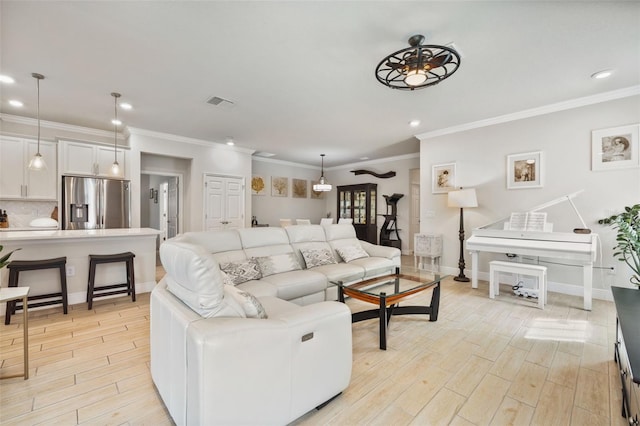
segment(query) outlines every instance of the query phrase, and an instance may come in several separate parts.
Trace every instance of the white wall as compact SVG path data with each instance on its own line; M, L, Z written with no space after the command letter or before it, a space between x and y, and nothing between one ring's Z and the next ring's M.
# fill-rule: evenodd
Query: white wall
M477 188L479 208L465 209L466 237L470 235L472 229L508 216L511 212L524 210L581 189L586 191L573 200L588 226L602 237L602 264L606 266L617 265L618 273L614 276L594 269L594 296L608 296L607 290L611 285L628 286L629 270L624 264L613 259L614 231L597 224L597 220L640 201L640 168L605 171L591 171L591 131L637 123L640 116L640 96L633 96L624 98L441 136L429 137L421 136L421 232L442 232L444 239L444 252L442 263L457 274L459 210L446 207L446 194L431 194L431 169L434 164L456 162L457 186ZM506 155L542 150L544 157L544 188L506 190ZM555 231L570 231L581 224L567 202L548 210L548 221L553 222ZM549 281L574 286L575 294L582 294L581 268L549 265ZM479 270L486 273L488 269L488 261L494 259L493 255L481 254ZM471 269L470 256L466 255L467 269Z
M337 193L336 186L348 185L364 183L377 183L377 211L378 215L386 213L386 203L383 195L390 195L394 193L400 193L405 195L398 202L398 225L400 237L402 241L402 251L407 254L410 247L409 239L414 237L409 236L410 210L410 200L411 170L420 167L420 159L418 154L394 157L383 160L361 162L354 164L325 169L325 175L334 188L328 195L326 207L333 217L337 218ZM368 174L356 175L350 171L358 169L370 170L377 173L396 172L396 177L385 179L377 178ZM384 221L384 217L378 216L377 224L378 230L378 239L380 229Z
M203 229L203 214L204 174L209 173L243 178L246 184L245 211L251 211L251 194L249 185L251 177L251 158L252 150L236 147L231 147L221 144L143 130L129 128L130 134L128 141L131 148L130 159L130 175L132 186L132 199L140 200L141 182L140 178L141 166L141 160L145 153L152 153L158 156L171 157L190 161L190 168L184 178L185 205L182 232L191 231L198 231ZM138 227L140 223L140 207L138 203L132 203L132 227ZM245 226L250 226L251 215L245 215Z
M289 162L253 157L253 174L263 177L266 186L264 195L253 195L251 210L251 215L256 216L259 223L274 226L280 226L279 219L286 219L302 219L310 219L312 223L319 223L321 217L325 217L327 212L325 200L331 197L335 190L330 193L325 193L323 199L311 199L311 182L319 179L321 172L319 167L298 165ZM289 178L289 191L287 197L275 197L271 195L271 176ZM291 189L291 178L307 180L307 198L293 198ZM328 174L325 169L325 177L331 182ZM250 189L250 180L248 185Z

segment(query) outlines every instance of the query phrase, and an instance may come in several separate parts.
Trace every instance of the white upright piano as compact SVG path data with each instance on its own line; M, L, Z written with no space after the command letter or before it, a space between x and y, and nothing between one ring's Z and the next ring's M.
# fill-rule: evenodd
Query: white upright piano
M553 232L548 224L541 224L540 221L544 214L533 215L533 227L522 226L522 218L528 213L535 213L562 202L567 201L572 207L579 219L583 229L588 228L571 199L583 191L579 191L551 201L518 214L515 220L518 224L517 229L511 229L511 225L514 221L514 216L508 217L484 226L474 229L471 236L466 242L466 249L471 253L472 267L472 288L478 288L478 252L507 253L568 261L582 266L583 271L584 299L584 310L592 310L592 271L593 263L596 259L597 235L592 233L560 232Z

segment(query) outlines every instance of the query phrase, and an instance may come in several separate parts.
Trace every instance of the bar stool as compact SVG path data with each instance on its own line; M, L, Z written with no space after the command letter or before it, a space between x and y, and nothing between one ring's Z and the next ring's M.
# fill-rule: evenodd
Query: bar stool
M68 308L66 270L66 257L41 260L22 260L12 261L6 266L9 270L9 276L8 287L18 287L19 276L20 272L48 269L59 269L61 288L60 292L36 295L29 296L28 300L56 299L33 303L28 303L28 308L53 305L62 303L64 315L68 313ZM15 300L7 302L7 306L5 316L5 325L10 325L11 315L15 314L16 310L24 309L24 306L17 304ZM34 284L31 284L31 288L34 289Z
M90 261L87 296L88 308L91 311L94 298L126 293L132 295L132 301L136 302L134 267L133 260L135 256L132 252L126 252L122 253L107 255L89 255ZM118 262L125 262L126 266L126 283L106 285L95 287L95 279L96 265L101 264L115 263ZM97 291L100 293L95 293Z

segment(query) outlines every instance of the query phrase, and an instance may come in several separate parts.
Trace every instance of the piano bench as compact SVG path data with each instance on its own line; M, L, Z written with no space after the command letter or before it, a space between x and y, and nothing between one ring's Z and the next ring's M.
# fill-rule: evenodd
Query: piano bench
M547 294L547 267L534 264L525 264L512 262L496 261L490 261L489 298L494 299L499 293L499 273L502 272L536 277L538 282L538 308L543 309L546 302Z

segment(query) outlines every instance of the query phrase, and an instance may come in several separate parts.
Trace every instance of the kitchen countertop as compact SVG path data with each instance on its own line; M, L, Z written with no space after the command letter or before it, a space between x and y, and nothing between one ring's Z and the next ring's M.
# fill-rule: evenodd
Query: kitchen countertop
M20 241L55 240L68 240L81 239L104 238L133 237L158 235L161 231L150 228L129 228L107 229L83 230L66 230L35 228L30 228L30 230L13 230L10 229L0 233L0 243L7 243Z

